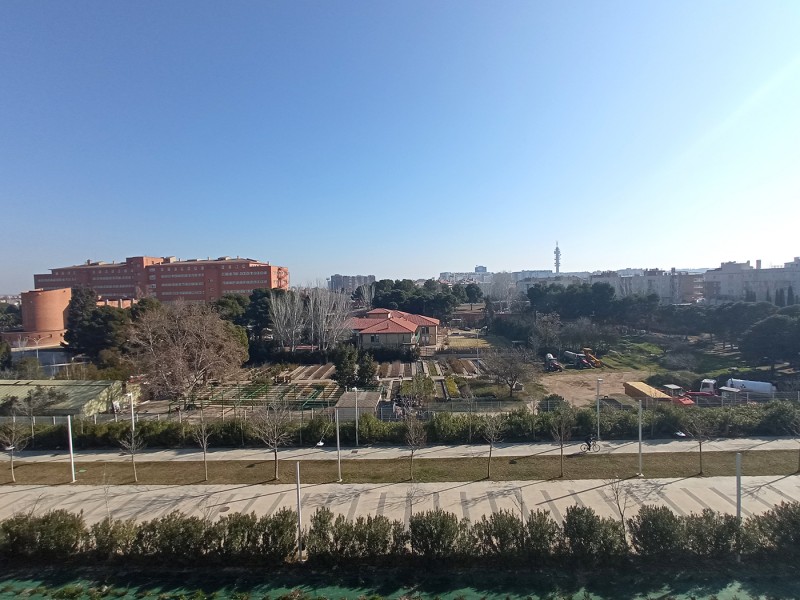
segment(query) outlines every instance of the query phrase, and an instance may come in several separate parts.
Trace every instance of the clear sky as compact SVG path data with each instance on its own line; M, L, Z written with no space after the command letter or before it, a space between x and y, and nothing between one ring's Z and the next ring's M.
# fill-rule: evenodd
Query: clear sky
M112 261L139 254L191 258L241 255L288 266L294 283L302 284L336 273L418 278L485 265L491 270L553 269L553 247L560 241L563 271L634 267L714 267L727 260L781 264L800 254L800 7L799 1L452 1L70 1L4 0L0 5L0 200L4 246L0 292L15 293L33 286L33 273L94 259Z

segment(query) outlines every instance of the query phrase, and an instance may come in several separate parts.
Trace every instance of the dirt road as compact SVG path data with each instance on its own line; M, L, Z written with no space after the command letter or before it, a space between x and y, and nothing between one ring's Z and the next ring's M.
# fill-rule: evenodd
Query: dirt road
M646 372L634 370L613 370L605 368L599 369L569 370L559 373L549 373L543 374L541 382L550 394L558 394L575 406L589 405L595 401L597 382L598 377L603 380L600 386L601 395L615 396L624 395L623 382L628 381L641 381L650 375Z

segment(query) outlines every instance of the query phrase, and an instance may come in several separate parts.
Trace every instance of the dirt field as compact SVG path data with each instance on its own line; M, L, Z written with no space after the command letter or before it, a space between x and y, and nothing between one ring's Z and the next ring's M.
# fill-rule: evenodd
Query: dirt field
M548 393L560 395L575 406L582 406L591 404L595 401L596 389L596 380L599 378L603 379L600 388L601 395L615 396L624 395L623 382L628 381L641 381L649 375L647 372L632 370L589 369L577 371L569 370L559 373L544 373L540 382L546 387Z

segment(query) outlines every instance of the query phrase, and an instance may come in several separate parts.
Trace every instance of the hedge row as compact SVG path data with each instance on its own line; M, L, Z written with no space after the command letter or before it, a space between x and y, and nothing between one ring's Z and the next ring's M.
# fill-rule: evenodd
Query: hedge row
M795 401L774 401L764 404L717 408L682 408L669 405L660 405L643 413L643 433L645 438L655 439L673 436L676 431L687 431L689 418L698 417L707 435L714 437L735 437L791 434L790 427L800 420L800 405ZM476 413L458 413L436 412L426 421L427 443L435 444L483 443L482 430L485 417ZM533 414L525 407L503 414L505 422L504 442L527 442L552 439L551 426L552 412ZM171 421L140 421L138 429L148 447L178 447L194 445L190 424ZM124 422L95 424L89 421L75 423L73 429L75 446L80 449L118 446L118 440L128 432L129 425ZM217 447L257 446L260 442L252 435L247 420L230 419L211 423L212 435L209 445ZM359 420L359 438L362 443L405 444L405 425L401 422L383 422L367 414ZM634 411L616 410L601 412L601 431L603 439L632 439L638 435L638 413ZM327 418L318 416L302 424L295 424L291 445L313 445L322 439L329 443L335 443L335 430ZM59 426L38 426L34 446L39 449L62 447L66 444L66 427ZM579 439L596 430L596 412L591 408L576 409L576 424L572 437ZM342 444L351 445L355 442L354 422L343 422L340 427Z
M438 509L411 515L408 526L381 516L358 517L354 522L325 508L317 510L303 534L304 557L313 564L324 566L381 565L401 562L460 566L489 563L506 566L613 566L635 563L693 565L699 560L723 561L739 553L746 559L795 563L800 556L800 503L782 504L740 523L735 517L706 509L702 513L679 517L667 507L646 505L624 522L599 516L590 507L574 506L567 508L562 525L555 522L548 511L532 511L524 517L509 511L499 511L474 523ZM278 568L297 559L295 512L284 508L270 516L234 513L214 521L173 512L164 517L138 524L130 520L107 519L88 527L82 515L60 510L37 516L23 513L0 523L0 557L22 565L62 561L80 564L119 562L143 564L195 565L236 564Z

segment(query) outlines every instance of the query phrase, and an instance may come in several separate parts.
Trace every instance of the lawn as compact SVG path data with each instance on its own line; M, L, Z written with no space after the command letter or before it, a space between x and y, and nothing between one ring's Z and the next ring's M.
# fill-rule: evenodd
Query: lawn
M138 483L144 485L235 484L294 483L294 462L280 462L280 480L273 480L273 461L209 461L209 482L203 482L203 461L183 461L137 462ZM575 444L565 450L564 475L566 479L608 479L633 476L637 470L637 454L589 455L577 454ZM418 454L415 460L415 480L422 482L452 481L457 482L482 480L486 478L487 458L420 458ZM493 457L492 462L492 479L499 481L522 481L556 479L560 477L559 456ZM345 483L400 483L409 479L409 461L405 458L385 460L345 460L342 469ZM644 455L644 473L649 478L680 478L697 476L699 472L699 455L694 451L682 453L656 453ZM797 472L798 452L789 450L744 452L742 461L743 475L790 475ZM76 462L77 483L89 485L121 485L134 484L131 463L111 462ZM40 485L68 484L69 470L65 463L21 462L15 469L17 484ZM302 461L302 481L306 484L333 483L337 478L337 461ZM704 476L735 476L735 452L705 452L704 457ZM6 463L0 471L0 484L10 484L10 470Z

